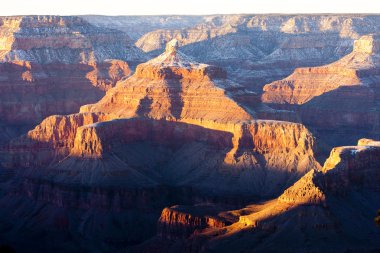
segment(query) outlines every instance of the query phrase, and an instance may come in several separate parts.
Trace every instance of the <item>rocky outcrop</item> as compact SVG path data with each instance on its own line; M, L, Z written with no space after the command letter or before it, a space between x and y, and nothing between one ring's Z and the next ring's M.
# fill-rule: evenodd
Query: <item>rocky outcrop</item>
M177 51L178 42L174 40L172 45L168 44L167 50L158 57L138 66L134 75L116 88L112 90L100 101L96 104L83 106L80 112L104 112L111 113L118 117L129 117L142 116L157 119L169 119L183 121L219 121L223 122L234 121L242 121L252 119L252 117L246 112L235 102L229 98L227 92L232 93L245 90L241 87L228 81L214 81L214 79L225 79L225 72L220 69L212 66L197 63L182 53Z
M42 123L22 137L12 140L6 150L1 156L3 166L10 168L22 167L27 168L32 167L45 166L53 161L58 161L68 155L74 146L74 140L78 127L96 122L107 120L107 116L103 114L72 114L74 115L62 116L51 116L45 119Z
M262 87L267 83L284 78L293 72L295 67L318 66L330 63L337 60L350 52L354 41L362 35L378 32L378 16L354 15L349 15L218 15L206 17L199 24L179 29L172 28L168 29L158 29L145 34L139 38L135 44L144 51L154 55L165 47L165 43L174 38L179 40L183 52L199 61L223 67L227 70L229 77L233 80L256 92L261 93Z
M326 173L328 181L325 186L330 189L339 192L346 192L350 187L354 185L367 188L374 190L379 190L379 187L377 183L380 178L380 173L379 169L380 163L380 142L367 139L360 139L357 146L349 146L334 148L324 165L322 171Z
M165 239L185 239L195 232L197 231L199 232L205 229L210 228L220 228L230 224L230 221L226 220L226 218L218 216L218 208L211 206L197 206L193 207L187 206L171 206L173 207L168 207L163 210L157 224L157 235Z
M131 41L127 35L116 30L101 28L92 25L80 17L40 16L16 16L14 17L2 17L0 31L4 42L1 49L1 55L2 61L8 61L19 60L37 62L43 64L58 62L69 63L77 63L100 62L109 59L118 59L126 61L140 61L143 56L140 51L131 45Z
M377 102L378 90L377 84L379 79L378 71L379 67L378 43L378 35L369 35L362 37L355 42L353 51L341 59L331 64L320 67L302 68L296 69L291 75L284 79L267 84L264 88L264 93L262 96L262 101L276 108L291 109L296 110L303 123L323 131L328 129L349 128L354 132L359 128L369 131L377 131L380 121Z
M316 171L310 171L298 181L291 187L286 190L278 199L281 202L295 204L319 204L325 202L325 195L313 181L315 178Z
M127 35L115 30L96 27L78 17L40 16L20 16L16 17L2 17L0 21L0 33L2 40L0 51L0 84L1 88L0 103L0 113L3 123L10 128L30 128L40 122L48 116L58 114L70 114L78 111L81 105L95 102L101 98L107 90L115 86L118 81L130 75L131 71L127 62L132 63L144 59L144 55L132 45ZM24 132L17 131L16 135Z
M224 71L217 67L198 63L178 50L178 41L171 41L163 54L137 67L135 74L119 82L98 103L83 106L78 114L50 116L26 135L12 141L1 153L2 167L18 169L18 175L3 200L15 199L6 205L8 211L20 201L25 200L29 203L20 207L24 212L44 203L53 209L52 213L67 209L67 215L73 214L75 218L65 218L66 222L74 222L78 219L74 212L91 216L84 219L84 228L72 228L73 234L79 231L86 236L99 235L101 244L108 239L86 226L87 222L99 228L99 221L88 213L107 212L104 219L112 219L114 213L127 213L127 221L117 216L116 220L124 228L140 222L145 226L151 224L153 216L156 222L163 207L183 202L184 195L174 190L167 192L167 187L175 189L189 189L186 197L190 205L205 200L220 199L225 203L230 198L238 202L237 194L244 200L255 198L266 198L275 196L310 170L320 167L314 156L314 139L310 132L301 124L287 122L255 119L255 111L247 110L233 98L248 99L251 95L258 104L257 95L227 79ZM163 214L159 229L165 238L183 238L199 229L215 229L228 223L216 214L197 214L173 208ZM137 237L139 241L153 235L151 226L146 233L139 230L136 236L128 235L125 240ZM106 233L111 239L118 238L113 233L115 226L110 225ZM150 212L145 222L139 211ZM4 216L14 215L4 211ZM166 203L163 198L175 203ZM46 222L49 229L52 223ZM134 201L138 207L133 209ZM29 226L21 225L19 229Z
M334 248L334 251L343 252L347 250L359 251L378 250L380 246L375 236L366 236L370 234L380 234L373 223L373 216L380 200L378 194L379 188L377 183L379 179L379 141L364 139L358 141L358 146L340 147L333 149L322 170L318 171L311 171L305 175L276 199L260 205L250 205L240 212L249 212L249 214L240 216L239 221L229 226L204 232L198 235L198 239L192 239L191 246L206 249L225 250L234 249L242 250L254 248L255 252L265 252L272 249L276 252L288 252L300 250L305 247L316 252L326 251L320 243L327 240L330 248ZM286 239L287 245L280 250L276 246L279 241L277 238ZM351 241L348 239L352 234L364 240ZM329 235L328 239L320 235ZM264 240L262 235L268 235ZM235 238L236 233L241 235ZM291 229L292 233L287 232Z
M353 51L338 61L328 65L320 67L308 68L297 68L292 75L282 80L269 84L264 87L263 101L268 103L289 104L294 104L301 105L306 103L314 98L343 86L357 86L366 84L370 87L375 81L365 80L365 76L366 70L377 68L378 62L378 35L373 35L369 36L364 36L355 42Z
M105 97L96 104L83 106L80 113L67 116L51 116L24 137L12 142L4 156L3 163L4 167L29 167L34 168L58 165L62 170L73 169L71 159L105 159L111 156L115 156L130 165L130 159L124 147L132 147L138 143L148 143L146 154L165 151L161 159L153 160L145 165L144 161L135 161L144 169L140 173L151 176L148 169L163 164L167 164L153 179L164 178L167 183L186 186L206 191L214 187L215 193L230 192L245 192L250 194L271 195L278 191L277 184L288 185L312 168L318 168L319 164L314 159L314 139L307 129L300 124L275 121L252 120L255 112L248 112L231 98L235 96L252 95L241 87L226 79L224 73L221 69L194 61L179 51L177 41L172 41L168 46L166 52L154 59L138 66L135 74L108 91ZM231 176L238 182L244 182L244 188L237 183L235 187L226 188ZM207 150L214 150L213 158L207 158ZM93 162L88 160L90 171L94 171ZM189 157L179 160L175 157L184 155ZM136 148L135 157L140 152L141 148ZM245 170L245 176L237 172ZM208 159L209 163L200 164ZM254 185L250 187L249 180ZM183 166L179 171L178 166Z
M27 136L13 142L3 156L3 166L10 167L40 168L56 164L63 170L74 170L76 162L81 168L88 167L88 174L94 172L98 166L96 160L101 159L100 165L104 168L116 166L113 161L121 159L126 166L136 164L137 168L143 166L142 174L150 173L149 168L164 164L168 164L158 173L168 182L204 190L213 188L214 192L246 192L271 195L278 191L278 184L289 184L311 168L318 168L318 164L313 157L314 140L310 133L301 125L292 123L259 121L235 127L235 132L217 130L189 124L162 120L142 119L122 119L107 121L107 115L85 114L79 114L57 118L53 116L44 121L42 125L29 132ZM132 156L139 157L144 154L154 156L154 152L163 152L159 160L140 161ZM225 188L232 176L236 182L235 186ZM122 147L135 148L134 155L125 153L129 151ZM136 143L149 143L148 147L135 147ZM214 154L212 158L207 156L207 150L213 150ZM178 160L177 156L185 156L183 160ZM75 159L85 159L84 164ZM178 171L178 165L183 169ZM94 120L99 123L91 124ZM202 165L205 160L210 160ZM157 146L162 148L156 150Z
M360 81L355 70L347 69L343 67L328 66L326 67L302 68L296 69L292 75L282 80L276 81L264 87L264 93L262 97L263 102L273 104L294 104L301 105L308 102L314 98L331 91L337 89L341 86L347 86L358 85Z

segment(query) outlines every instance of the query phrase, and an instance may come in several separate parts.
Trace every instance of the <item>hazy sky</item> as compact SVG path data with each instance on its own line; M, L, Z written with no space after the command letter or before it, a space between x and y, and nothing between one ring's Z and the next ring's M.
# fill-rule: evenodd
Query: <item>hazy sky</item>
M380 0L183 0L83 0L1 0L0 9L0 15L16 15L39 14L69 15L88 14L119 15L144 15L167 14L217 14L240 13L380 13Z

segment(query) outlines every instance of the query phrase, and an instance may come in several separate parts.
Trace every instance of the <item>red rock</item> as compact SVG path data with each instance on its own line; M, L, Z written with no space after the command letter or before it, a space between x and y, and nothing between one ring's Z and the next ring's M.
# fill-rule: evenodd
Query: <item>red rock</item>
M127 77L131 72L126 60L133 62L144 58L137 48L133 47L132 43L127 35L113 30L95 27L79 17L39 16L18 16L16 17L0 17L0 26L1 43L0 50L0 84L1 88L0 101L0 115L3 123L6 127L15 128L19 126L30 127L40 122L48 116L58 114L70 114L78 111L81 105L96 102L121 79Z
M165 239L184 239L188 237L192 234L197 231L199 232L205 229L210 228L220 228L230 224L230 221L223 217L218 216L218 209L216 208L205 206L204 207L200 206L193 207L181 206L174 206L163 209L157 225L157 235Z
M380 40L378 35L363 36L355 42L353 51L341 59L331 64L319 67L303 68L296 69L293 74L284 79L267 84L263 90L262 101L276 107L294 109L298 112L303 123L321 129L327 129L343 127L360 128L375 130L379 123L379 116L376 111L377 105L375 101L379 95L377 87L378 73L380 68L378 44Z
M226 168L230 173L235 174L234 169L247 170L248 176L236 175L235 182L246 182L244 187L231 187L232 191L272 194L278 190L274 182L285 184L292 182L312 168L320 168L314 157L314 139L307 129L299 124L285 122L253 120L253 116L237 104L229 95L233 96L235 92L244 93L244 89L225 79L223 75L215 74L223 71L210 66L193 62L174 47L170 47L164 54L144 64L139 65L135 74L108 91L105 97L96 104L83 106L80 113L67 116L52 116L28 133L26 137L14 141L9 147L11 151L3 165L7 167L41 167L51 165L51 158L58 162L69 154L69 158L100 159L106 158L135 143L148 143L170 150L185 149L183 155L188 156L190 160L185 159L174 163L175 156L169 157L167 171L161 172L169 174L177 166L184 167L172 176L173 183L204 189L215 187L216 192L229 190L221 182L228 181L230 176L223 176L223 171L218 168ZM207 157L192 148L193 143L201 143L201 150L214 150L215 155L206 166L196 165ZM190 177L185 175L193 166L198 168ZM215 175L215 179L206 176L211 170ZM248 186L247 180L251 180L253 187ZM265 176L264 169L268 169L270 173ZM65 163L59 164L66 171ZM41 152L40 144L47 152ZM259 189L260 183L266 186Z

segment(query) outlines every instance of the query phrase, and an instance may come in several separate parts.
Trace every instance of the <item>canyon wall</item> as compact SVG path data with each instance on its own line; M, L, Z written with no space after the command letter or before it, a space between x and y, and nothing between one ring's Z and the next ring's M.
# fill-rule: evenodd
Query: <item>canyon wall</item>
M1 46L0 51L0 86L2 91L0 97L0 113L3 123L7 129L20 129L10 136L5 136L4 141L24 132L26 128L30 128L48 116L56 114L69 114L78 111L81 105L96 102L121 79L129 76L131 72L129 64L134 64L144 58L143 54L134 46L127 35L116 30L96 27L78 17L40 16L19 16L15 17L2 17L0 23Z

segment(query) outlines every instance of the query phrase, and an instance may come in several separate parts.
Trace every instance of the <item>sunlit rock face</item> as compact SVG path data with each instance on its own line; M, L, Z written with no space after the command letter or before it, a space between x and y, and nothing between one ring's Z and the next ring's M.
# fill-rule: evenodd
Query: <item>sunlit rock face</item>
M207 228L219 228L227 226L225 225L230 225L232 220L219 214L220 210L219 208L211 205L199 206L192 207L190 206L179 206L175 206L164 208L158 221L157 228L157 232L159 236L165 239L185 239L191 235L195 231L200 231Z
M105 97L96 104L83 106L80 113L66 116L51 116L26 135L12 142L9 146L10 151L4 157L3 167L17 167L36 168L50 165L52 156L58 162L68 156L77 159L101 159L110 155L126 156L120 147L140 142L161 146L169 150L161 162L168 164L158 174L172 184L198 188L203 190L212 189L217 193L238 191L249 194L270 195L277 191L276 185L287 185L310 169L320 167L313 157L314 139L305 127L300 124L276 121L253 120L255 112L249 113L232 98L246 92L243 88L226 79L223 71L215 67L195 62L178 50L176 41L171 41L163 54L137 67L135 74L108 91ZM227 186L232 174L237 181L235 186ZM207 150L214 150L215 154L207 159ZM157 166L158 161L153 160L149 166ZM190 175L186 175L194 168L199 168ZM176 149L183 149L182 154L177 154ZM188 153L188 159L182 156ZM243 176L238 174L244 170ZM209 173L215 174L210 178ZM194 144L199 143L199 148Z
M117 117L134 117L138 116L147 117L155 119L163 119L185 121L202 121L206 122L225 123L241 122L252 119L252 116L248 113L229 97L229 95L233 97L234 93L244 92L244 88L228 80L222 81L217 80L225 79L226 75L223 70L210 65L197 63L187 56L177 50L178 41L174 40L169 43L165 52L159 56L137 67L134 75L125 81L120 83L116 88L109 91L104 98L94 105L86 105L81 108L81 112L106 112L114 115Z
M293 104L302 105L321 95L345 86L365 86L370 89L375 84L376 80L366 80L365 74L370 70L374 71L380 67L378 45L380 42L378 35L368 35L362 37L354 43L354 47L352 52L341 59L331 64L322 67L304 68L296 69L292 75L282 80L269 84L264 87L263 101L268 103ZM373 100L373 97L368 98Z
M380 169L379 171L380 163L380 142L368 139L362 139L358 141L357 146L350 146L334 148L323 166L322 171L331 177L327 183L327 186L331 189L338 192L344 192L353 185L357 185L363 187L379 191L378 181L380 178Z
M380 202L378 182L380 178L379 142L368 139L360 139L357 146L347 146L334 148L321 171L310 171L282 193L278 198L262 203L247 206L243 209L226 212L218 212L212 217L230 218L233 224L227 224L221 227L200 223L210 217L210 213L205 213L196 220L191 214L198 210L200 214L202 209L195 206L186 208L182 207L179 212L175 213L176 208L163 210L159 225L165 220L164 226L168 235L176 230L178 235L183 235L183 231L190 230L191 222L198 221L197 227L192 229L192 234L187 236L186 240L175 239L175 242L167 240L158 246L159 251L174 252L179 243L184 252L189 249L199 252L206 252L210 250L220 252L228 252L232 250L260 252L289 252L302 251L306 249L315 252L326 252L326 246L336 252L354 251L365 252L375 251L380 248L380 244L377 238L380 232L372 220ZM277 245L285 240L286 244L279 249ZM355 236L358 240L353 241L348 238ZM142 249L151 247L149 245L141 245ZM156 238L164 238L161 232ZM187 212L187 216L180 215ZM203 228L198 225L203 224Z
M2 61L7 61L20 60L38 62L44 64L58 62L64 63L95 62L100 62L109 59L121 59L127 61L133 61L140 60L141 52L131 45L131 42L127 35L115 30L96 27L79 17L41 16L18 16L16 17L2 17L0 32L5 43L2 43L1 52Z
M275 108L295 110L302 123L318 132L322 139L330 145L337 143L343 143L338 139L346 139L353 144L355 139L365 136L378 137L380 118L378 102L380 73L379 35L374 34L363 36L354 43L353 51L339 60L330 64L318 67L298 68L289 76L284 79L265 85L263 90L262 101ZM329 133L328 137L323 135Z
M248 15L218 15L203 17L203 20L198 20L198 24L189 25L179 28L171 28L157 29L149 32L137 39L135 45L149 54L156 55L164 48L166 43L174 38L178 39L183 52L199 61L225 67L231 79L256 92L260 92L265 84L281 79L291 74L296 67L319 66L333 62L350 52L354 41L363 35L378 32L379 28L379 17L375 15L332 15ZM100 18L96 24L101 24Z
M115 30L100 28L94 26L78 17L38 16L18 16L16 17L0 17L0 24L0 85L1 89L0 100L0 113L2 123L9 129L20 127L22 129L30 127L38 123L49 115L60 114L66 114L76 112L83 105L97 101L104 95L105 91L115 86L116 82L130 75L131 71L128 63L134 64L145 57L132 43L127 35Z
M111 231L120 231L108 220L119 212L126 212L126 216L117 216L117 222L128 222L120 228L129 229L137 223L141 223L143 228L148 228L124 237L129 243L140 242L154 235L154 230L163 208L172 205L173 200L191 204L198 201L213 201L216 197L222 202L228 202L225 197L229 198L232 206L240 205L248 199L260 199L275 196L311 169L321 169L314 157L315 139L303 125L296 123L255 119L257 112L243 108L235 99L253 97L253 103L261 104L257 96L227 78L225 72L220 68L196 62L178 49L178 42L174 40L169 43L164 53L145 63L138 65L133 75L119 82L97 103L82 106L79 113L62 116L53 114L25 135L13 140L1 150L1 166L7 169L17 169L19 174L10 188L11 195L6 194L3 200L9 210L20 201L24 203L18 208L24 212L41 203L47 203L52 213L61 212L65 222L77 224L72 212L65 208L74 208L82 215L97 210L87 220L95 227L75 228L69 232L77 233L81 231L88 236L95 236L108 245L106 238L119 238ZM178 238L175 231L182 231L185 236L196 228L219 227L229 223L231 219L219 218L213 214L205 220L198 214L186 221L185 227L174 228L183 215L174 214L170 225L158 226L165 238ZM51 214L46 214L49 218L44 223L44 227L55 227ZM97 229L104 220L108 228L100 234ZM108 212L101 220L95 218L102 212ZM235 195L241 195L242 202L236 201ZM147 219L137 213L147 213ZM8 201L12 194L16 201ZM86 249L91 249L90 245L82 245ZM4 216L13 215L4 211ZM165 212L162 219L166 222Z
M204 16L183 18L191 29L153 31L139 39L141 31L147 31L161 22L170 22L170 29L179 27L169 18L146 17L158 23L152 26L131 28L140 22L138 17L128 17L131 23L119 22L118 29L132 31L139 48L157 57L136 66L145 57L122 32L111 29L113 20L122 21L122 16L102 24L103 17L91 17L96 26L76 17L18 17L1 19L5 44L1 44L0 84L4 83L4 94L1 100L4 116L0 121L0 138L12 140L0 149L0 240L15 247L20 252L38 251L43 252L245 252L379 252L379 232L373 225L373 219L379 206L379 163L378 142L370 139L361 139L356 146L338 147L333 150L322 168L316 160L316 144L321 144L301 122L314 122L312 126L335 130L347 125L354 129L376 129L378 90L378 35L360 36L378 28L378 16L290 15L271 16L259 15ZM276 82L263 96L275 101L276 110L262 103L258 87L293 72L286 80ZM12 138L18 130L9 127L3 120L13 124L40 123L20 138ZM346 54L354 45L354 51L337 62L325 65ZM11 84L18 84L17 97ZM304 106L306 110L289 111Z

